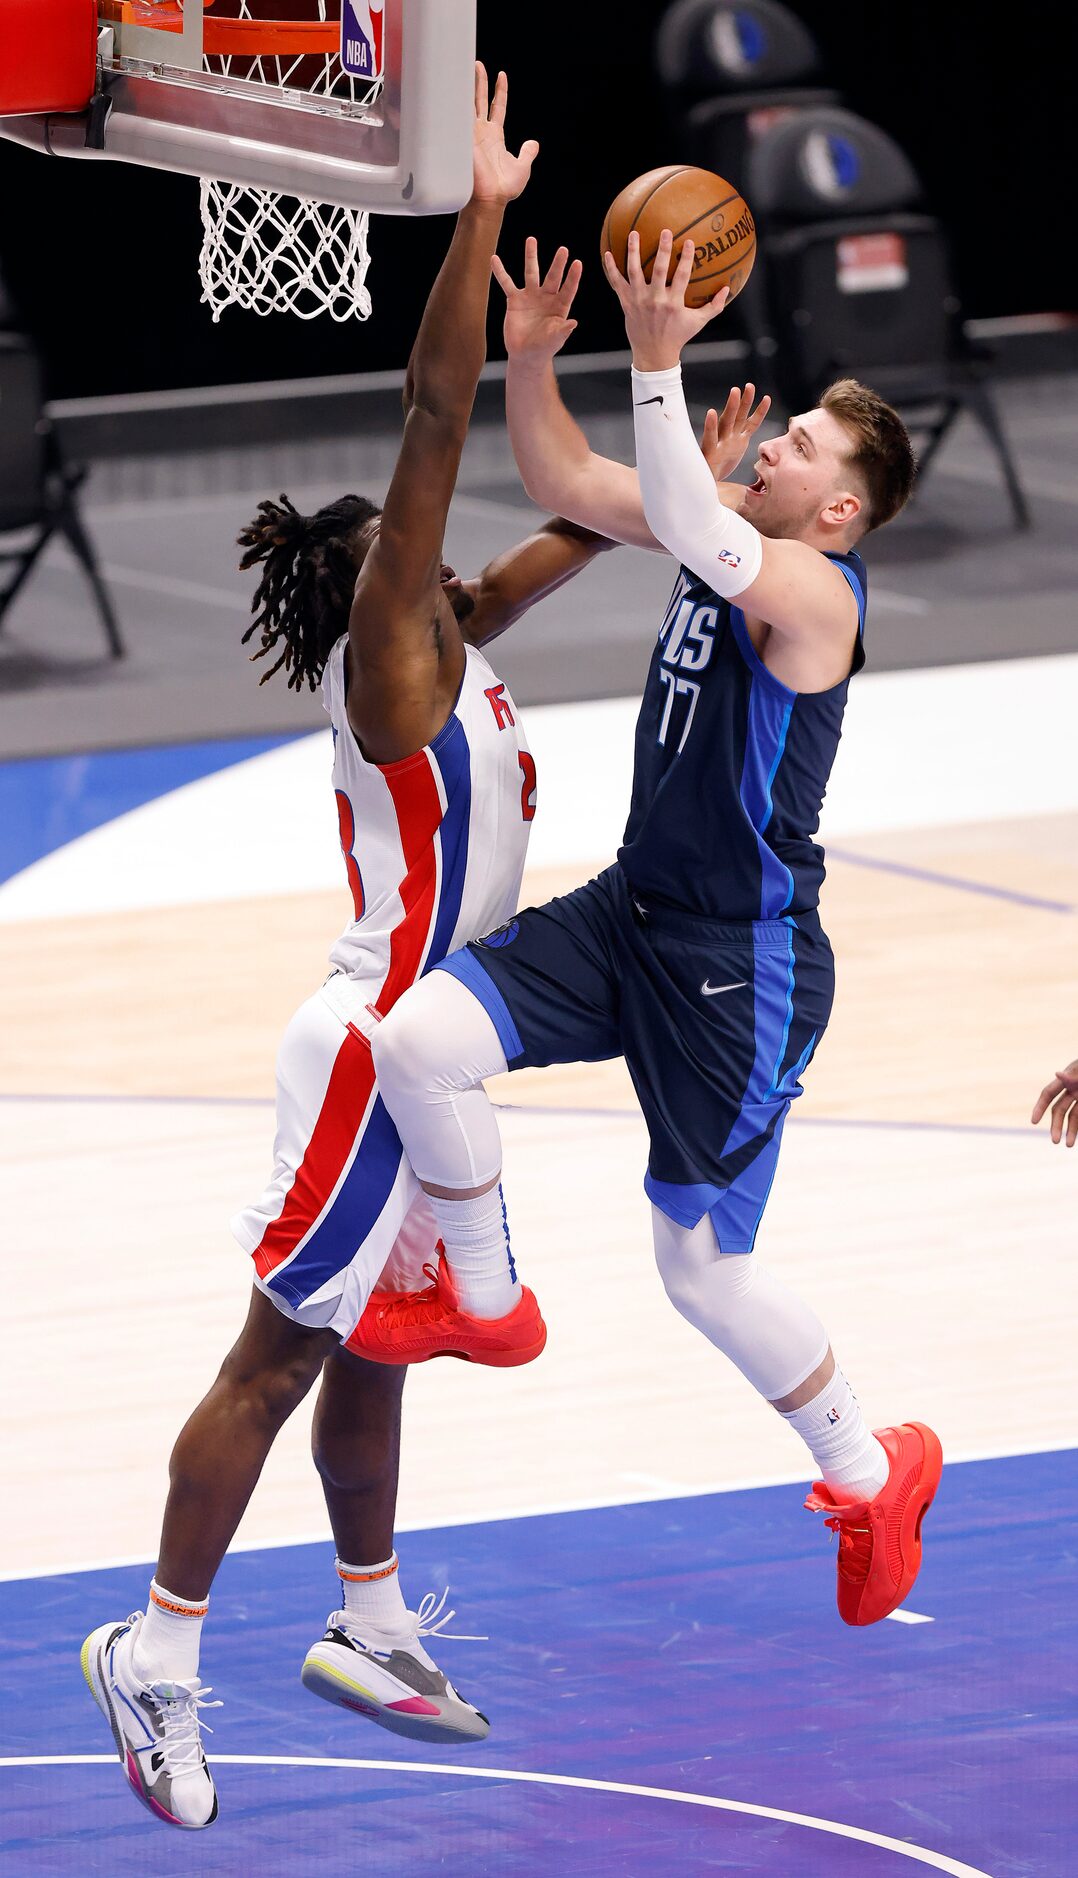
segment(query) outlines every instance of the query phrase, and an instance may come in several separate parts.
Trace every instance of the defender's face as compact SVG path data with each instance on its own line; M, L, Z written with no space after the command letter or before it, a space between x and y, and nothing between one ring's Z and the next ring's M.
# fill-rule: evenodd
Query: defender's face
M839 421L820 407L792 419L785 434L760 446L755 464L756 480L747 488L739 510L763 535L775 538L797 538L813 525L820 513L842 494L850 493L847 462L851 443Z

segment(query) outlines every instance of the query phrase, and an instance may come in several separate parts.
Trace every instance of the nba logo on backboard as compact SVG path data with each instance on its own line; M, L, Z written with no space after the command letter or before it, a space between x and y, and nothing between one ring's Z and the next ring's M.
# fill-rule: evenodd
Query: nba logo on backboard
M341 65L348 75L367 81L373 81L383 76L384 37L384 0L342 0L341 17Z

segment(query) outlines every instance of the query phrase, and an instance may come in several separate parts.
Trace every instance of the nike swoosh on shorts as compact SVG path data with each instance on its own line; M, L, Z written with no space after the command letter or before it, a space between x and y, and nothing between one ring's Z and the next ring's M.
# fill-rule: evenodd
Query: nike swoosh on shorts
M747 981L736 981L727 985L712 986L705 980L701 987L701 993L705 996L713 996L728 991L746 986Z

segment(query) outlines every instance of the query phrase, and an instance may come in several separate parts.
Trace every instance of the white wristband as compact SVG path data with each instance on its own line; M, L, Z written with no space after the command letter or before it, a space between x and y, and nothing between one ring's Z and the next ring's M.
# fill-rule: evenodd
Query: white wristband
M723 598L734 598L752 584L761 569L763 554L761 538L749 522L721 503L713 477L696 440L684 397L681 366L654 372L631 371L638 475L647 525L662 545Z

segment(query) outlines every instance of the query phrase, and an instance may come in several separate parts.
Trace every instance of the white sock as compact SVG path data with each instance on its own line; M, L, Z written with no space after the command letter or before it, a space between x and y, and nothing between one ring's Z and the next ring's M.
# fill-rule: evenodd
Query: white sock
M474 1316L491 1320L510 1314L520 1300L521 1292L510 1245L506 1212L500 1183L477 1198L451 1200L427 1194L428 1201L435 1216L461 1307Z
M147 1610L134 1641L131 1657L132 1673L141 1684L187 1681L197 1677L202 1624L208 1611L208 1600L191 1601L180 1598L160 1585L151 1579Z
M388 1560L372 1565L353 1565L337 1557L336 1566L342 1587L344 1609L349 1616L387 1633L400 1634L409 1631L411 1623L399 1584L399 1562L395 1551Z
M837 1363L833 1376L821 1392L802 1408L782 1413L807 1444L827 1486L845 1501L870 1500L887 1484L890 1463L884 1449L865 1424L859 1405Z

